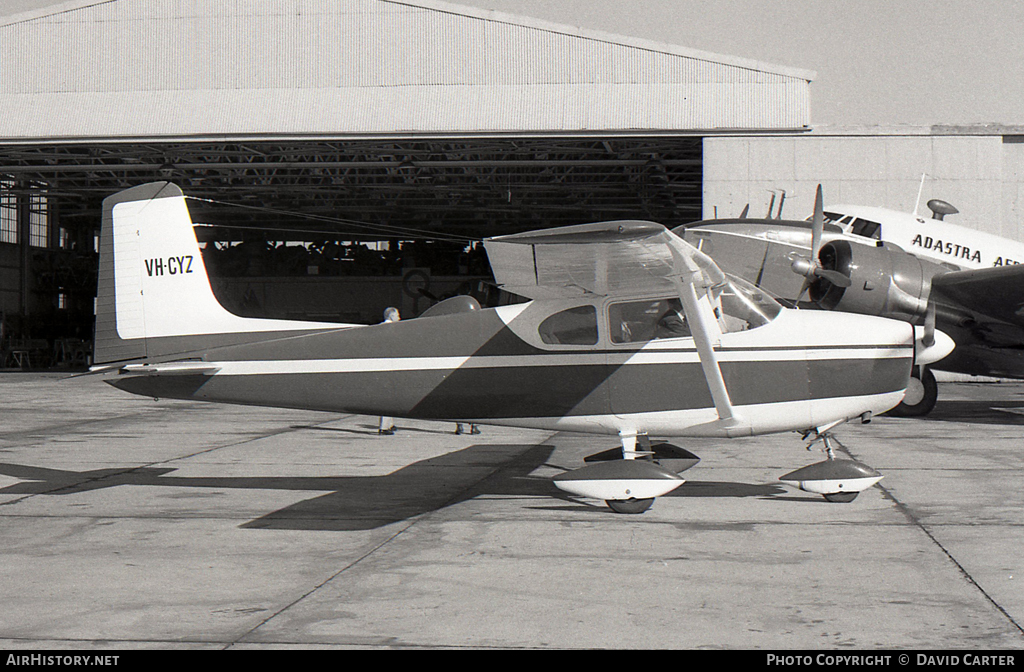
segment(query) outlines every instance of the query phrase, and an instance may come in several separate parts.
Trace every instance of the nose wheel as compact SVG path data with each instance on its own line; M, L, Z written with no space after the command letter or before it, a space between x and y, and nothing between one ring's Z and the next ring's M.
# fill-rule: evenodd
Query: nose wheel
M809 448L820 441L827 456L825 461L807 466L785 475L779 480L805 491L823 495L825 501L842 503L852 502L860 492L877 483L883 477L880 473L868 466L854 460L836 459L832 443L839 443L829 431L818 432L807 448Z

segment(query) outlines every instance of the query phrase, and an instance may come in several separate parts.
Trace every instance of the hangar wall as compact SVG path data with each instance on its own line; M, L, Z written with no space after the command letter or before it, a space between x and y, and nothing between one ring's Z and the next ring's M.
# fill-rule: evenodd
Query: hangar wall
M1003 204L1003 228L1007 236L1019 240L1024 239L1024 135L1004 135L1003 140Z
M931 216L925 204L932 197L952 203L960 212L949 221L1011 239L1024 240L1024 138L1016 129L926 128L906 129L818 129L801 137L709 137L704 140L703 218L737 216L748 202L751 216L765 216L774 192L779 198L785 190L784 216L801 220L812 213L816 185L822 184L825 204L862 204L913 212L924 173L926 175L918 212Z
M501 132L670 131L701 129L797 130L809 126L809 72L428 0L236 0L111 0L99 3L82 0L59 12L46 11L0 24L0 141L211 136Z

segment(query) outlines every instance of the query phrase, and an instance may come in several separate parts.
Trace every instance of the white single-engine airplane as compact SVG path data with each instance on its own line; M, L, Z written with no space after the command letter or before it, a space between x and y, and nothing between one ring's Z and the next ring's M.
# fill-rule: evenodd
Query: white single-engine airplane
M762 291L723 274L712 260L657 223L624 220L491 238L484 241L498 284L530 301L486 310L464 296L440 302L418 318L370 326L244 318L225 311L213 296L182 191L162 181L139 186L106 198L103 205L94 372L118 372L109 383L128 392L149 396L617 435L622 446L590 457L587 465L554 478L555 485L578 496L604 499L614 511L638 513L684 481L678 474L699 460L685 449L648 440L648 435L733 437L796 430L823 444L829 459L785 475L782 480L835 501L849 501L882 476L856 461L834 459L828 432L840 423L885 412L900 402L908 383L914 355L914 332L907 323L875 317L786 309Z
M948 223L943 218L958 211L938 198L928 202L933 218L874 207L843 205L820 208L809 221L740 218L700 221L673 230L713 258L723 269L746 279L776 296L792 302L807 298L819 308L906 320L918 326L918 353L929 347L931 354L919 358L905 400L891 413L908 417L930 413L937 400L937 386L931 370L1024 379L1024 253L1024 244Z

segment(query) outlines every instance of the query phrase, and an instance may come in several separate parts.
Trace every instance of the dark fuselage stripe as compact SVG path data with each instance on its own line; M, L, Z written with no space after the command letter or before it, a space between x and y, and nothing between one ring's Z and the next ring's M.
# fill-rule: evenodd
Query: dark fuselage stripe
M713 404L699 362L667 364L628 364L548 365L392 371L372 371L235 375L125 376L111 382L128 391L155 396L194 398L228 402L437 419L466 418L484 419L619 414L710 408ZM888 393L901 390L912 362L907 358L722 362L723 375L734 405L773 403Z

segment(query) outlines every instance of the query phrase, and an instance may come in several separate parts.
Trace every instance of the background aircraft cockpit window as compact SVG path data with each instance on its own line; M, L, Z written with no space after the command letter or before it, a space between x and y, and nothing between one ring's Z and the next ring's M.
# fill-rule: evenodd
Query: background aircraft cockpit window
M855 219L851 228L851 233L870 238L877 239L881 238L879 223L858 218Z
M567 309L554 314L543 320L539 326L538 331L542 341L547 344L594 345L598 343L598 333L596 307L590 305Z
M852 218L852 216L828 212L823 212L823 223L825 231L840 233L843 232L848 223ZM808 217L803 221L811 222L814 217Z
M637 301L612 304L609 308L609 321L611 332L612 343L627 343L644 342L657 339L687 337L691 335L679 298Z
M781 310L781 305L761 289L732 276L719 295L721 310L718 316L723 331L727 333L757 328L773 320Z

